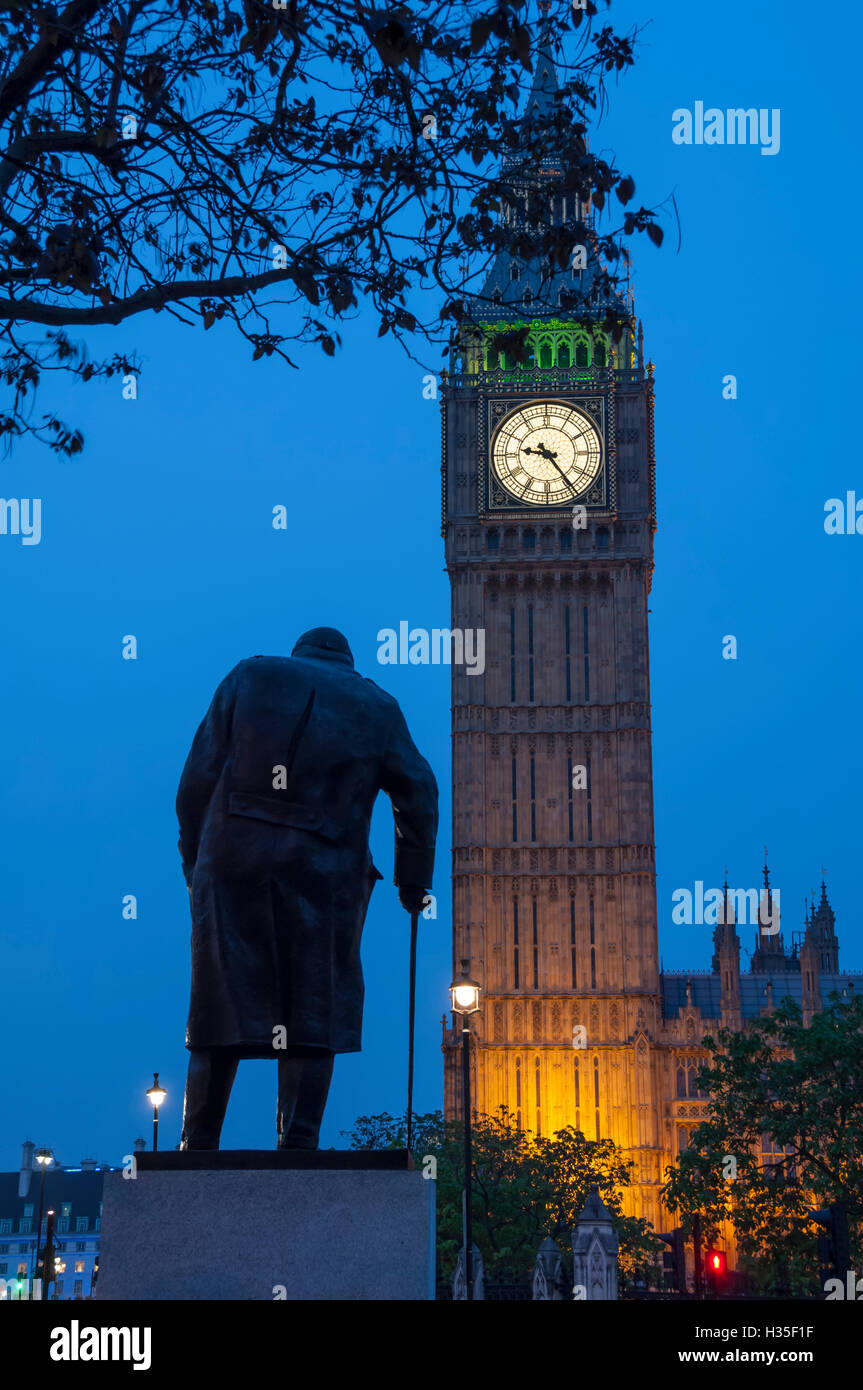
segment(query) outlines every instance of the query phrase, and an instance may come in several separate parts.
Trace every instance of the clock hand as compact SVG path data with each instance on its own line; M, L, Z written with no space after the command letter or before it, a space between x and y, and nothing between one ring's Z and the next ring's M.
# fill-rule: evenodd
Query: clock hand
M568 486L570 485L566 475L557 462L557 456L555 452L547 450L544 446L540 445L536 450L526 446L523 451L527 453L536 453L545 458L555 467L563 480Z

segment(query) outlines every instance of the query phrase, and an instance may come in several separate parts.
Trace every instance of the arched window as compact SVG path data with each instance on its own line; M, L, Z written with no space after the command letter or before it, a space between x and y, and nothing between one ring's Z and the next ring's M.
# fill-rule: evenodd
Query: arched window
M524 550L535 550L536 546L536 533L532 530L526 530L523 535L522 541Z
M540 347L539 364L541 368L549 368L553 365L552 352L552 344L546 340L542 342Z
M529 287L524 291L522 304L527 307L533 304L533 294Z
M500 305L502 301L502 295L501 290L497 289L493 291L491 298L492 298L492 303L496 305Z
M522 1088L521 1065L521 1058L517 1057L515 1065L516 1093L516 1123L517 1129L521 1130L522 1126Z
M489 530L486 535L487 549L490 551L496 551L500 549L500 532L497 530Z
M605 340L595 340L593 356L595 366L602 367L607 367L607 350Z
M519 281L520 277L520 270L518 264L512 263L510 267L510 279L512 282Z
M590 359L588 342L585 337L580 336L576 339L575 350L575 366L578 368L587 368L590 364Z
M597 549L606 550L609 548L609 531L607 527L602 527L598 529L596 537Z
M571 357L569 343L561 343L558 349L557 360L557 364L560 369L567 370L571 367Z
M678 1153L682 1153L689 1147L689 1128L686 1126L678 1126Z
M572 530L567 528L561 531L560 536L560 549L564 552L572 552Z
M679 1065L676 1074L676 1093L678 1098L686 1098L686 1081L687 1083L686 1069L683 1065Z
M598 1057L595 1056L593 1060L594 1074L594 1095L595 1117L595 1137L598 1142L601 1136L600 1132L599 1067Z
M536 1136L541 1136L542 1132L541 1101L541 1071L540 1058L536 1056L535 1063L535 1108L536 1112L535 1127Z

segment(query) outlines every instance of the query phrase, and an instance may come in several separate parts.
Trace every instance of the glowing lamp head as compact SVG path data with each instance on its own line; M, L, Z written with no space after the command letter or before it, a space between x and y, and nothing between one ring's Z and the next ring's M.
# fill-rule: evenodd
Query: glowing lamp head
M452 1009L454 1013L466 1015L476 1012L480 1006L480 985L469 976L467 969L467 961L462 961L462 975L454 981L450 988Z
M152 1087L148 1088L146 1095L156 1111L166 1098L167 1092L159 1085L159 1075L157 1071L154 1075L154 1083Z
M42 1148L35 1153L35 1159L42 1167L49 1166L53 1161L53 1154L48 1148Z

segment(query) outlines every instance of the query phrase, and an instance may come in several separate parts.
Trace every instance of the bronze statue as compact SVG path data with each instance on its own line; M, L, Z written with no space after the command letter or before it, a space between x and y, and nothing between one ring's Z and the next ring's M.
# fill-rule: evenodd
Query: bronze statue
M337 630L317 627L300 638L290 658L256 657L240 662L221 683L193 742L178 789L179 846L192 910L192 982L186 1045L190 1052L180 1149L216 1149L239 1059L269 1057L278 1059L278 1148L316 1148L336 1053L360 1051L363 996L359 941L377 872L367 846L372 808L380 789L390 796L395 824L395 883L405 910L417 912L431 883L437 822L437 785L431 769L415 747L397 701L356 672L348 641Z

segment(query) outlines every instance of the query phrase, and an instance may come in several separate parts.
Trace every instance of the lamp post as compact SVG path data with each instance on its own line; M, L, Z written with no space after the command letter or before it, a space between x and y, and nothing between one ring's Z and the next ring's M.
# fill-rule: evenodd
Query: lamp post
M462 1045L465 1185L464 1192L463 1233L465 1256L466 1298L473 1301L472 1220L472 1179L470 1081L470 1037L469 1016L479 1010L480 985L469 977L467 960L462 960L462 975L454 981L450 989L452 1011L462 1016Z
M159 1109L166 1097L166 1091L159 1085L159 1073L154 1071L154 1083L146 1092L147 1097L153 1107L153 1153L158 1150L158 1131Z
M46 1237L43 1252L43 1287L46 1299L51 1285L56 1278L55 1269L56 1248L55 1243L55 1218L56 1214L54 1208L49 1208L46 1214Z
M54 1285L53 1300L58 1300L58 1279L65 1274L66 1268L66 1263L65 1256L61 1251L58 1244L55 1244L53 1266Z
M41 1173L40 1180L40 1191L38 1217L34 1247L34 1256L31 1277L30 1297L32 1298L35 1291L35 1281L38 1270L39 1249L41 1238L41 1228L44 1199L44 1187L46 1170L53 1161L53 1154L51 1150L43 1147L36 1152L35 1157L40 1166Z

